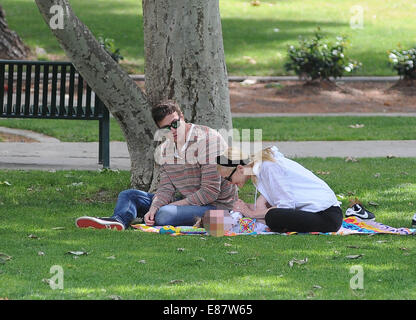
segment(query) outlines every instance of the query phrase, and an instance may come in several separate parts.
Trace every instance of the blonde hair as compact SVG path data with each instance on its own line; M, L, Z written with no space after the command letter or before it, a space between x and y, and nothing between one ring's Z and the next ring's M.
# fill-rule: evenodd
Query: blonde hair
M268 161L275 162L274 154L271 148L273 147L268 147L251 156L251 162L249 162L254 164L259 162Z
M274 154L270 147L263 149L255 154L249 156L244 153L240 148L230 147L223 152L223 156L232 161L248 160L247 166L253 167L256 163L260 163L264 161L268 161L275 162ZM257 183L257 178L253 175L252 179L255 184ZM225 167L220 164L217 164L217 169Z

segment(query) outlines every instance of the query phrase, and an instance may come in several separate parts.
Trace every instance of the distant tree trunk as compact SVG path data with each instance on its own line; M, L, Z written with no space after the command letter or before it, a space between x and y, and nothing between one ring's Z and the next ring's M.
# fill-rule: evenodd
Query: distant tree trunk
M29 53L29 50L27 46L25 46L23 42L17 34L17 33L9 29L5 16L5 12L0 4L0 59L18 59L20 60L26 58Z
M52 16L49 9L55 4L63 8L64 23L62 28L51 28L61 46L80 73L106 105L117 120L125 136L131 160L131 186L143 190L155 190L158 172L153 168L155 143L153 137L156 127L151 117L150 108L166 98L174 98L181 106L188 121L207 125L216 129L231 128L231 115L230 111L227 75L224 58L218 0L143 0L144 28L146 59L146 96L129 76L101 47L90 31L75 15L69 5L68 0L36 0L37 6L49 27Z

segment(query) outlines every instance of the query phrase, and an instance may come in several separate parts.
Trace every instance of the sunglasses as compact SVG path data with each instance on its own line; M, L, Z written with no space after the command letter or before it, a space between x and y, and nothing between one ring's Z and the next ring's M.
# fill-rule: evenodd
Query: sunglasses
M178 129L176 128L180 127L180 119L175 119L177 120L173 120L169 125L159 128L162 129L166 129L171 130L172 128L174 129Z
M229 176L224 179L228 181L231 182L233 174L234 174L237 169L237 168L236 166Z

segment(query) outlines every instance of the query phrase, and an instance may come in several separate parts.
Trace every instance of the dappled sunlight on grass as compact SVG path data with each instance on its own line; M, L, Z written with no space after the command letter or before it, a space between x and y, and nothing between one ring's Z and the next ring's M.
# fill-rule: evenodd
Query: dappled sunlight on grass
M290 293L290 289L287 285L287 281L282 277L264 276L254 275L235 278L225 281L220 279L216 280L212 280L190 281L178 279L171 279L173 281L160 284L140 284L132 278L130 284L120 285L109 285L95 288L93 287L73 287L69 283L64 291L65 295L82 297L86 297L90 296L104 298L110 295L118 295L122 298L126 296L145 299L151 299L157 297L165 299L176 299L191 296L195 299L237 299L242 296L259 297L262 299L271 299Z
M119 296L123 299L356 299L398 298L404 294L410 297L416 285L416 272L413 267L416 247L413 237L401 236L321 236L313 235L228 237L190 236L173 237L128 230L121 232L106 230L81 229L75 228L75 219L81 215L110 215L116 201L112 198L128 184L129 173L111 174L99 174L92 172L32 172L0 171L0 181L11 181L11 186L0 185L3 190L0 208L0 218L8 222L0 226L1 241L0 251L13 258L0 266L0 290L10 298L37 299L110 299ZM297 159L310 170L324 170L332 173L323 177L330 186L345 193L349 191L366 203L373 201L379 204L374 208L377 220L395 226L401 225L406 218L407 199L416 193L415 186L414 159L363 159L356 163L346 163L344 159ZM61 265L65 273L65 290L52 290L42 279L51 277L49 270L52 265ZM365 276L365 290L353 292L348 285L351 278L350 268L355 265L363 265ZM254 186L249 184L240 191L240 196L247 201L253 202ZM67 251L86 251L87 255L75 256ZM83 186L71 188L65 186L83 181ZM302 260L306 263L288 265L292 259ZM344 199L343 210L345 210L348 199ZM375 172L381 173L377 179L373 176ZM347 258L356 254L359 258ZM398 173L391 172L393 166ZM63 230L52 230L61 226Z
M354 265L359 265L363 266L364 271L368 271L373 272L376 274L386 275L389 276L388 272L393 273L399 269L405 270L413 267L411 266L403 265L398 262L394 262L382 264L374 264L360 263L358 262Z
M382 191L380 194L384 197L394 198L395 197L400 198L406 200L416 200L414 196L416 192L416 184L414 183L403 183L395 186L391 187L386 190Z

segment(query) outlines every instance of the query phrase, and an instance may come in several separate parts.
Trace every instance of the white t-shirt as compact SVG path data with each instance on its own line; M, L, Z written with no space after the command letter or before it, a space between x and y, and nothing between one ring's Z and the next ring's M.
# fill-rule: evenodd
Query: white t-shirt
M256 163L253 167L253 171L257 178L257 188L265 198L269 204L278 208L284 208L300 210L311 212L317 212L325 210L332 206L339 206L339 203L334 193L326 183L311 172L296 162L286 158L279 152L277 147L273 146L272 149L274 156L276 162L266 161L260 163Z

